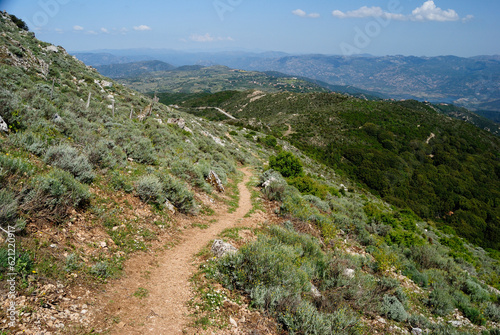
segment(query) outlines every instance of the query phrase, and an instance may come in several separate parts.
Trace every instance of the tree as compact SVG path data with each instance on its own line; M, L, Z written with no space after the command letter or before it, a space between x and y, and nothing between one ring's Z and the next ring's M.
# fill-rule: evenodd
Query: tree
M286 178L299 176L303 175L303 169L302 164L299 158L295 157L291 152L282 151L276 156L271 156L269 160L269 167L281 173Z

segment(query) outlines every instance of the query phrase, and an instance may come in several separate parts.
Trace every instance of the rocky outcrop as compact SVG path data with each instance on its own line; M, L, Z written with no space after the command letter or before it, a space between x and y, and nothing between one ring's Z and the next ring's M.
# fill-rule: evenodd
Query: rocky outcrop
M239 250L233 246L232 245L221 240L215 240L213 244L212 245L211 250L215 257L220 258L228 254L233 253L235 253Z
M7 132L9 131L8 125L7 124L0 115L0 131Z
M211 185L220 193L223 193L225 190L223 185L220 179L216 173L212 170L211 170L206 180Z

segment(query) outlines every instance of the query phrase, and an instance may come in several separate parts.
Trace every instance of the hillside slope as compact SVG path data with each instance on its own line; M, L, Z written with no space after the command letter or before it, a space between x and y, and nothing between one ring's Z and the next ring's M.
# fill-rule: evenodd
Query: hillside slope
M0 331L7 334L51 334L140 333L156 324L169 330L168 319L185 311L190 314L175 321L176 332L190 334L211 333L340 334L344 335L425 333L498 335L500 319L500 265L494 252L485 251L415 215L411 210L391 206L355 183L302 153L287 141L243 127L197 118L109 80L67 54L64 49L38 40L7 14L0 13L0 112L2 128L0 136L0 252ZM396 121L394 113L420 113L416 119L428 116L429 107L408 102L391 109L388 103L380 105L335 94L311 94L238 92L227 97L246 103L235 111L236 116L252 104L267 102L261 120L286 101L293 104L302 99L293 114L305 113L315 105L331 112L335 104L347 104L352 115L364 123L363 112ZM224 228L219 237L239 248L222 257L192 239L198 237L203 244ZM340 132L378 130L365 124L361 129L342 115L331 115ZM488 134L475 140L472 152L463 158L487 163L476 149L495 149L488 145ZM447 128L441 125L431 137L424 128L415 143L443 141ZM283 135L309 150L294 132L299 126L282 110L287 119ZM366 135L363 154L379 147ZM245 186L240 171L256 173ZM320 137L307 136L305 140L315 145ZM277 128L271 123L262 125L266 132ZM467 127L445 120L461 131ZM319 114L310 119L325 122ZM249 120L257 128L260 120ZM316 133L327 129L319 124ZM183 270L176 278L175 269Z
M272 94L244 92L218 104L222 108L240 120L228 122L252 127L286 139L312 156L365 185L388 201L400 207L409 207L422 217L439 221L455 229L461 235L482 246L496 249L500 248L500 215L498 203L500 186L500 139L469 124L443 115L434 106L414 101L366 101L337 94L300 94L282 93ZM290 128L294 131L288 136L283 136ZM203 98L194 102L203 105Z

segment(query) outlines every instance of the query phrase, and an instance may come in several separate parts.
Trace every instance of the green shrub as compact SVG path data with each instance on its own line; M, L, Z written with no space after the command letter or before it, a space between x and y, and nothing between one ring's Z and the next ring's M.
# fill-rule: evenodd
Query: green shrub
M111 273L107 262L98 262L91 267L90 272L90 273L99 278L103 279L107 278L111 276Z
M288 185L287 184L284 180L280 181L276 180L273 180L268 183L266 187L263 188L263 192L268 199L272 201L272 200L276 200L279 201L283 200L283 196Z
M272 148L275 148L277 144L277 140L274 136L270 135L267 135L263 138L259 138L259 141L263 143L265 145Z
M276 156L271 156L269 159L269 164L270 168L279 172L286 178L300 176L303 174L303 169L301 161L290 152L282 151Z
M452 303L453 300L447 289L443 287L436 286L430 294L427 301L427 305L432 311L435 314L442 316L446 315L452 311L454 307Z
M133 137L132 141L125 147L125 150L128 155L135 160L141 163L150 164L155 164L157 157L151 141L150 139L143 137L138 137L140 138Z
M464 285L463 289L465 293L469 294L471 298L474 302L482 302L490 300L490 293L479 284L472 279L467 279L464 284Z
M90 183L96 177L92 170L92 166L85 155L81 154L74 148L65 144L48 148L45 157L45 162L66 171L70 172L78 180L85 183Z
M82 265L80 262L80 258L77 254L71 253L73 254L69 254L66 258L65 266L64 268L66 272L72 272L80 269Z
M160 180L157 176L153 175L143 175L137 180L135 188L138 195L143 201L148 202L160 204L164 201L162 184Z
M100 139L95 145L91 147L89 155L89 161L95 166L102 168L112 168L126 159L125 153L112 140Z
M8 225L12 225L18 215L17 213L18 207L18 203L15 197L14 193L13 193L6 189L0 189L0 226L5 229Z
M21 208L34 216L44 218L55 222L59 222L66 217L70 208L77 208L86 206L91 196L86 185L80 183L68 172L58 169L54 169L47 174L38 176L32 180L30 184L24 190L25 195L22 203Z
M313 195L318 197L322 199L325 199L328 193L328 187L317 182L309 176L297 176L288 179L288 183L293 186L297 188L302 194L309 195Z
M194 194L190 191L184 183L166 174L160 174L160 179L164 196L180 211L184 213L188 213L195 214L197 211L197 206L194 198Z
M495 322L499 323L500 321L500 306L497 304L490 302L488 302L485 309L484 313L487 318L492 321Z
M382 311L388 318L399 322L403 322L408 318L408 314L405 309L402 303L394 296L384 295L382 305Z
M420 269L429 269L433 268L440 269L446 268L446 260L442 257L440 252L434 246L428 245L423 245L419 246L415 246L411 247L411 257L414 262L418 265Z
M132 192L134 188L132 184L133 183L130 183L128 179L129 179L127 175L123 175L118 171L112 171L110 174L110 185L116 190L122 190L128 193Z
M10 136L10 140L15 144L21 147L38 156L40 156L44 154L49 146L50 140L44 136L38 133L34 133L30 131L26 131L24 132L20 132Z
M31 175L32 169L31 164L20 158L15 158L8 155L0 155L0 181L4 181L11 176Z

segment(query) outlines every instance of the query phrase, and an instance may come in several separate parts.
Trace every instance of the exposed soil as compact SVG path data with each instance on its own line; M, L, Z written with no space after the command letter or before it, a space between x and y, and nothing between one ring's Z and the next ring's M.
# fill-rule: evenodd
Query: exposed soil
M194 263L194 256L210 241L226 228L241 226L251 227L261 223L262 218L258 214L248 218L243 218L252 208L250 191L245 186L251 176L250 170L242 169L245 175L244 179L238 186L240 195L239 206L235 212L229 214L226 208L216 209L216 213L209 218L217 220L206 229L194 228L185 231L182 241L169 250L162 251L154 255L137 255L125 263L125 271L123 278L108 284L94 310L96 330L109 330L111 334L181 334L189 322L187 302L192 298L189 280L196 270Z

